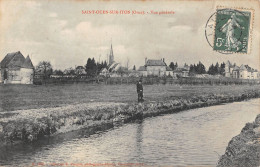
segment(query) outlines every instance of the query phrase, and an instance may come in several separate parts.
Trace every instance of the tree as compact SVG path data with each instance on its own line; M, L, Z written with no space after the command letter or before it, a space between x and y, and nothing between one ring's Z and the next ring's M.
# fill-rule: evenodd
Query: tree
M67 75L76 75L75 69L71 68L70 68L67 73Z
M53 73L57 75L63 76L64 75L63 71L59 70L55 70Z
M105 61L103 65L103 68L108 68L107 62Z
M169 66L172 70L175 70L175 67L174 62L171 62Z
M209 67L208 74L213 75L215 75L215 69L214 71L215 67L213 64Z
M134 70L136 70L136 66L134 64L133 69Z
M196 73L195 68L195 66L191 64L190 67L189 71L189 75L192 76Z
M43 79L45 79L49 78L53 71L51 63L48 61L41 61L36 67L36 72L41 73L43 75Z
M225 62L221 63L220 70L220 74L224 76L225 74L225 63L223 63Z
M98 67L96 63L95 64L95 60L93 57L92 59L88 58L87 63L85 66L85 69L87 73L87 75L93 77L97 75L98 71Z
M199 74L205 74L206 72L205 66L199 61L199 64L197 64L196 72Z
M103 62L100 64L98 61L96 65L97 69L97 74L99 74L99 73L103 67Z
M217 62L214 68L215 75L220 74L220 70L219 63Z
M206 74L206 70L205 66L201 63L201 74Z

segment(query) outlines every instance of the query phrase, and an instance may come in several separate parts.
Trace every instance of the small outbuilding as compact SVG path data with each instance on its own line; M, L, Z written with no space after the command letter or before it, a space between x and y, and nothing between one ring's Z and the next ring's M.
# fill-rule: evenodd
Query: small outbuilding
M1 74L0 78L1 82L12 84L33 84L33 81L34 67L29 56L28 56L25 58L19 50L18 52L10 53L7 54L1 62L0 65Z

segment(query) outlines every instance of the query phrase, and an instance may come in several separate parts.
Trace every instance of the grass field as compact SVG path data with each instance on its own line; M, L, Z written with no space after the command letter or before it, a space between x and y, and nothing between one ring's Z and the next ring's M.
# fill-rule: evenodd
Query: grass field
M80 84L66 84L64 85L4 85L0 85L0 112L24 109L32 109L50 107L54 107L66 105L71 104L75 104L93 102L136 102L137 100L136 85L102 85ZM245 90L260 89L260 85L256 85L252 86L246 85L234 86L236 85L222 86L194 86L186 85L188 86L166 85L144 85L144 97L145 101L162 101L165 99L172 99L182 97L182 98L189 97L195 95L212 94L240 94Z

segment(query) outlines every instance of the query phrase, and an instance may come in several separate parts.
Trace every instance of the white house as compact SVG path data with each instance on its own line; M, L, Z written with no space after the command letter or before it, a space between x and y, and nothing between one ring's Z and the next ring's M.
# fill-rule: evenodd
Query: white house
M147 59L149 60L145 59L145 64L144 66L140 66L138 70L142 76L160 76L158 77L167 76L173 76L173 72L171 68L167 66L164 60L164 58L160 60Z
M243 63L240 67L235 64L232 65L230 62L231 61L227 61L225 65L225 77L235 78L246 79L258 79L258 71L255 69L254 69L247 65L243 65Z

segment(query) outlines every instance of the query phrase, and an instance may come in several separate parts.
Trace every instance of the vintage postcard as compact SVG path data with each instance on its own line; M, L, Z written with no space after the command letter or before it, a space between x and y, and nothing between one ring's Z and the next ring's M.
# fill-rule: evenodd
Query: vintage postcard
M19 166L23 167L50 166L82 167L95 166L100 167L181 166L256 167L260 167L260 4L259 0L185 0L116 1L72 0L0 0L0 166L7 167Z

